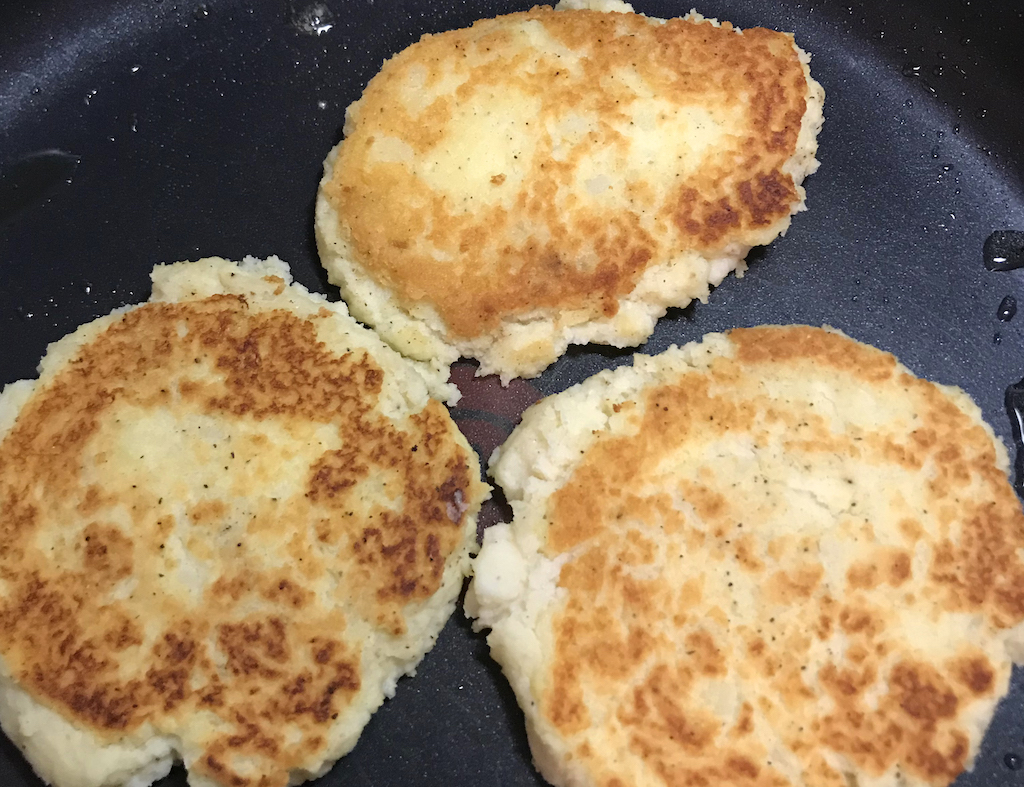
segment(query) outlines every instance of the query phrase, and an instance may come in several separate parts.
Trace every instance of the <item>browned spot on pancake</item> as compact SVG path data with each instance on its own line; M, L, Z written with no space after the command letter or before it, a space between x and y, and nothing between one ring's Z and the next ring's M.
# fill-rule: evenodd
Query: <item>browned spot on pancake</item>
M39 700L109 742L146 724L175 735L200 708L216 714L224 727L195 742L198 769L229 785L285 785L290 771L323 755L328 726L347 709L361 684L362 640L345 641L347 614L400 633L407 601L427 599L440 585L444 563L461 542L467 509L478 502L481 490L443 406L432 401L420 412L393 423L375 410L384 372L361 349L337 355L320 342L314 324L281 310L256 310L242 297L218 296L192 303L148 303L113 320L27 403L0 447L0 572L9 592L0 602L0 650L15 679ZM167 493L136 483L157 444L116 461L121 415L152 412L172 421L185 446L208 458L194 469L204 477L157 478ZM314 460L286 497L275 497L278 479L259 462L305 455ZM397 486L394 495L356 495L347 479L363 482L371 465ZM352 545L370 526L379 532L370 561ZM315 531L324 522L336 545L324 551ZM342 447L317 449L316 440L332 439ZM173 499L174 487L187 490L188 500ZM174 516L177 502L187 503L184 517ZM216 419L218 435L200 433ZM251 778L253 762L263 775Z
M631 703L624 705L619 718L632 727L642 729L646 735L635 734L630 745L641 752L655 750L659 746L670 742L684 751L693 754L703 753L712 742L718 731L719 723L708 714L699 714L689 710L686 702L691 681L683 671L674 671L663 665L658 665L641 685L636 688Z
M904 662L897 665L890 674L890 683L894 699L906 713L916 719L935 720L952 717L956 712L958 703L955 693L951 690L937 671L928 664L913 664Z
M101 506L105 504L103 492L97 485L90 485L85 491L85 493L77 506L77 511L83 516L90 516L96 512Z
M206 525L211 526L223 520L228 511L227 507L222 500L206 500L198 503L190 508L188 512L189 518L197 525Z
M552 519L552 526L549 532L549 544L554 552L566 551L588 538L593 533L592 522L601 521L603 512L601 506L607 502L611 505L619 499L619 489L624 493L629 487L629 481L636 469L623 461L618 467L582 468L576 473L568 486L555 495L556 514ZM595 449L603 453L601 445Z
M713 638L708 632L699 630L685 636L684 643L687 649L686 654L698 672L707 676L724 676L727 671L725 667L729 654L724 653L717 647Z
M859 604L855 602L843 606L839 611L838 621L843 631L848 634L862 634L869 637L875 636L885 628L885 620L880 610L874 609L864 604Z
M97 580L114 583L131 575L133 566L133 543L117 527L103 527L93 522L83 530L84 554L83 564L85 571Z
M545 712L555 726L567 733L576 732L586 728L591 722L584 703L580 684L579 667L566 660L556 665L552 674L552 685L544 698ZM559 635L560 644L571 647L574 626L571 620Z
M968 751L968 738L962 731L954 730L935 744L929 742L919 749L908 754L909 771L917 773L935 783L943 783L953 780L963 772Z
M314 600L313 594L299 583L285 575L276 578L271 576L266 582L262 594L267 599L297 609L301 609Z
M794 713L806 712L803 707L805 703L815 702L817 698L816 692L812 690L805 680L804 666L790 661L784 661L773 676L773 684L776 688L783 704ZM789 648L793 653L806 652L807 648L806 644L802 642Z
M210 593L215 597L222 596L233 601L237 602L246 594L252 591L255 578L249 574L243 573L233 576L225 574L218 578L210 589Z
M740 756L732 756L726 762L726 767L740 778L744 778L752 780L758 776L760 772L760 767L753 762L748 757Z
M687 502L691 504L698 516L708 524L717 523L724 517L728 509L728 504L725 496L704 485L692 483L686 480L681 480L679 486Z
M852 565L847 571L847 582L852 589L868 589L876 587L879 583L879 568L875 562L871 561L858 561Z
M189 635L191 627L187 625L183 626L182 636L171 632L166 633L154 646L152 652L153 665L146 672L146 680L157 696L163 699L163 711L171 711L191 696L190 677L200 655L198 643Z
M732 542L735 549L735 556L738 563L745 569L752 572L760 572L764 570L765 564L763 560L756 555L756 548L753 542L753 537L748 534L737 538Z
M656 545L638 530L631 529L626 533L624 546L620 553L620 559L624 562L637 565L645 565L654 563L657 557Z
M788 571L778 571L769 576L765 583L764 592L767 597L780 604L797 603L803 599L808 599L818 586L824 573L822 566L815 564L807 564Z
M886 556L885 566L887 575L887 580L891 586L897 587L901 585L911 577L911 555L906 550L890 550Z
M847 708L825 717L822 721L820 737L823 744L834 750L844 754L869 773L881 773L897 758L901 756L907 735L902 725L881 715L868 714L858 710Z
M404 304L432 303L454 336L471 337L489 332L507 317L543 309L576 310L595 318L612 316L648 266L667 262L688 250L716 252L730 243L745 245L766 242L799 202L797 187L782 167L795 151L809 88L790 36L763 29L736 31L675 19L655 25L639 15L538 8L426 38L392 58L368 86L356 108L324 194L336 210L357 262ZM509 152L508 170L503 174L479 173L487 193L467 198L438 189L400 158L376 152L381 140L397 140L418 161L431 161L449 146L458 109L477 106L483 116L497 95L537 104L517 120L535 148ZM707 123L722 125L709 153L695 163L616 182L613 207L575 185L592 158L629 159L634 109L650 105L653 113L667 108L708 113ZM568 109L601 119L595 129L563 143L552 129L566 122ZM435 94L442 73L450 75L459 87ZM517 30L524 25L539 25L544 32L528 40ZM492 149L508 145L498 124ZM566 47L579 58L571 66L562 54Z
M753 708L749 702L744 702L741 706L739 714L734 728L732 732L734 736L741 737L748 735L754 731L753 716Z
M840 373L876 383L880 383L890 379L896 371L897 361L893 356L851 341L845 336L805 326L787 326L783 330L767 327L732 330L729 335L736 348L736 354L739 361L752 364L779 363L790 363L796 361L813 361L815 365L832 367Z
M994 687L995 675L993 668L985 654L975 654L977 655L966 656L953 660L951 672L954 677L960 684L968 689L972 694L980 696L988 695Z
M827 595L819 601L816 619L814 619L814 632L818 639L824 640L832 635L835 622L834 617L836 610L836 602L829 596Z
M869 710L855 702L845 704L846 709L824 719L825 739L832 748L844 753L871 773L879 773L895 758L899 758L908 772L930 784L947 784L963 770L968 750L968 740L964 732L951 723L956 716L959 703L957 696L936 668L926 663L900 661L888 675L889 693L880 700L877 709Z
M359 480L366 477L369 472L369 467L360 449L356 446L348 446L343 449L326 452L320 459L313 470L309 486L308 496L314 502L320 502L338 497L355 486Z
M872 668L858 669L851 667L837 668L834 664L830 663L825 665L819 673L818 677L822 684L837 704L845 704L864 692L876 680L876 673Z
M120 651L133 646L137 646L143 644L142 633L136 622L122 615L119 620L115 620L104 636L105 643L115 651Z
M235 675L257 675L263 678L272 679L280 676L280 666L289 660L289 656L285 625L280 618L272 618L266 621L255 621L251 623L223 624L219 627L218 642L221 650L227 657L226 669Z

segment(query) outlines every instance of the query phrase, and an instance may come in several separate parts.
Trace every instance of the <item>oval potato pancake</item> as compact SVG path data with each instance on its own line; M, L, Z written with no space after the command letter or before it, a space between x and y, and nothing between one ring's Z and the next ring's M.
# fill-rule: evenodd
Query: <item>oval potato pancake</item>
M541 8L478 22L470 28L427 36L387 61L346 115L345 140L328 156L317 204L317 234L321 260L357 318L376 328L391 345L407 356L446 367L461 355L480 359L480 374L498 372L504 379L537 375L572 343L639 344L667 309L701 299L732 270L741 270L749 247L770 242L788 227L791 214L804 208L803 178L816 169L816 135L821 126L823 91L809 75L808 58L788 34L758 28L741 31L694 15L664 21L630 13Z
M467 603L524 708L534 761L554 785L659 787L695 784L830 787L901 785L945 787L969 766L1021 652L1024 611L1024 514L1007 478L1006 452L964 392L917 378L891 356L831 330L794 326L735 330L605 373L533 407L490 465L514 510L513 524L487 529Z
M486 493L474 454L413 367L349 317L343 308L290 283L288 267L276 260L236 263L212 259L155 268L153 300L94 321L49 348L38 380L10 384L0 400L0 723L45 780L60 787L150 783L183 759L192 785L281 787L315 777L352 748L370 715L431 646L455 604L475 536L475 514Z

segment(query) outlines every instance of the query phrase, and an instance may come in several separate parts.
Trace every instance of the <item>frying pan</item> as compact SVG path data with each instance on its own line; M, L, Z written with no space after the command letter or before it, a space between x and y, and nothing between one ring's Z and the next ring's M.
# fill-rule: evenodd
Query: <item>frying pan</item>
M313 201L325 153L340 139L344 110L386 58L426 33L468 25L475 19L529 7L529 1L308 0L5 0L0 5L0 384L31 376L47 344L88 320L149 296L148 272L155 263L210 256L280 255L304 285L337 297L318 265L312 234ZM986 239L998 231L987 253L1013 263L1022 252L1024 223L1024 58L1024 13L1013 0L923 0L901 4L885 0L707 0L697 10L746 28L759 25L795 32L827 94L818 173L806 181L809 211L796 217L787 236L750 255L750 272L741 280L731 277L712 293L709 304L669 312L643 350L654 353L717 330L767 323L829 324L894 353L917 374L966 388L1012 453L1015 433L1005 394L1024 374L1024 317L1007 320L1006 295L1024 301L1024 271L989 271L985 264ZM457 612L418 671L373 718L355 748L318 785L540 785L530 764L521 715L486 646ZM467 396L454 415L484 457L506 435L526 403L630 359L630 351L576 347L537 379L503 389L464 364L454 371ZM961 785L1014 785L1024 780L1024 677L1016 670L1009 696L999 707L973 772L959 779ZM13 745L0 741L0 784L21 787L40 785ZM637 10L663 18L687 12L690 3L636 0ZM185 785L180 767L159 785Z

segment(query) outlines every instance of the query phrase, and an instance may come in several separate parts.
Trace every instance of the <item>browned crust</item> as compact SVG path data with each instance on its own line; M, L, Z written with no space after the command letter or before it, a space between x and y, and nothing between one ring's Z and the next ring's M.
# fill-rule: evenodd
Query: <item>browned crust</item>
M388 421L375 410L384 372L361 349L334 355L317 338L315 320L301 320L287 311L253 311L241 296L216 296L200 302L141 305L114 322L29 400L0 448L0 574L8 590L0 601L0 650L15 679L34 696L72 721L111 741L149 721L159 731L180 735L198 711L211 711L227 726L198 740L202 754L195 767L225 785L286 785L288 769L313 761L325 748L328 729L361 689L362 642L346 640L346 626L359 619L395 636L404 633L406 604L427 599L439 588L445 560L462 544L467 507L477 499L479 486L445 409L434 400L404 423ZM272 448L258 433L260 424L296 425L325 424L335 429L343 449L325 452L309 471L303 490L292 499L273 499L259 489L246 489L246 522L239 523L238 500L212 491L176 523L172 502L134 483L130 465L99 476L102 482L83 484L84 468L102 466L103 435L126 405L185 418L197 414L248 427L257 435L225 458L224 477L234 478L239 465ZM178 527L191 534L189 548L214 571L196 601L166 591L166 538ZM385 469L401 480L397 505L367 507L354 483ZM316 594L329 572L337 575L337 589L324 600ZM118 583L133 577L139 582L126 599L111 594ZM237 758L253 757L261 776L237 770Z
M781 169L795 152L809 86L790 35L755 27L738 36L727 22L719 28L675 18L660 26L638 15L538 9L479 22L471 28L426 37L389 61L366 89L354 128L341 146L331 179L322 191L340 216L342 233L351 243L356 263L407 307L420 301L434 305L453 336L473 338L494 330L504 319L536 310L579 309L596 318L614 316L620 298L632 291L645 270L692 250L714 254L730 244L763 244L765 231L788 218L800 198L792 177ZM373 140L390 136L403 141L424 161L442 144L455 101L462 106L479 95L511 89L541 101L538 115L522 119L534 128L538 146L518 191L509 202L464 210L402 165L370 161ZM722 142L693 172L655 172L628 186L628 208L609 211L596 201L558 196L574 178L580 160L598 150L628 150L628 110L641 99L619 74L632 73L665 103L743 117L738 135ZM398 98L411 69L426 68L428 86L448 72L472 69L454 96L441 97L419 115L413 116ZM569 110L598 113L605 125L600 133L559 156L544 128ZM542 24L556 40L585 60L579 70L566 70L554 52L532 51L512 43L511 27L528 21ZM505 188L505 173L493 174L493 188ZM438 262L426 245L452 257Z
M915 582L942 614L964 613L981 615L991 634L1024 621L1023 517L1019 502L999 467L992 436L939 387L902 371L892 356L823 329L771 327L732 331L733 358L716 358L707 372L680 373L674 382L649 387L635 407L643 412L635 436L600 436L548 505L547 556L575 555L561 570L559 585L569 591L567 605L554 619L555 653L540 707L545 720L570 739L595 723L585 697L603 697L607 746L625 745L668 784L779 785L790 782L769 764L770 751L750 736L755 706L803 765L806 785L844 785L844 778L821 757L826 749L843 755L864 773L876 777L895 767L926 784L947 785L965 769L970 742L962 713L978 698L994 698L998 675L1007 675L1007 661L994 664L975 640L958 643L958 656L938 663L925 662L901 636L892 607L880 603ZM755 498L761 478L716 478L714 465L705 463L691 479L660 478L659 462L681 446L743 433L762 446L773 424L786 432L795 456L846 455L880 466L934 471L935 477L921 476L933 513L919 512L928 527L907 518L896 527L906 545L864 547L870 554L850 566L842 599L823 591L817 535L796 533L767 545L770 566L749 553L759 534ZM759 369L790 368L793 378L839 377L850 386L877 386L913 404L914 416L904 436L886 430L851 434L831 430L828 419L762 393ZM767 612L755 630L729 618L729 597L704 599L702 579L726 555L756 584L766 610L800 610L798 621L785 627ZM706 677L741 681L748 704L731 730L695 702L697 684ZM673 566L652 577L640 569L651 564L655 543L670 535L709 558L687 564L685 553L663 556ZM813 675L802 671L813 648L840 632L849 644ZM932 556L925 575L912 577L913 545L927 537ZM596 784L613 783L617 769L599 756L592 759ZM692 519L671 502L674 483L697 517ZM731 635L716 639L708 629L712 622Z

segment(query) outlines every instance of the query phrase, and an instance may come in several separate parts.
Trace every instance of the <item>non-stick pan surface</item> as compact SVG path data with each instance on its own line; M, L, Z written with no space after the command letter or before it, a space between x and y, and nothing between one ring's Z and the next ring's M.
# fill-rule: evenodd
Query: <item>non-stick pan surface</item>
M0 384L32 376L47 343L117 306L147 299L153 264L208 256L280 255L304 285L336 296L317 263L312 234L313 201L324 155L340 138L344 110L386 58L426 33L466 25L478 18L529 7L529 0L329 0L325 3L279 0L6 0L0 3ZM712 331L764 323L827 323L894 353L918 374L967 389L1012 453L1015 446L1004 391L1024 375L1024 317L1001 321L998 309L1007 295L1024 300L1024 273L987 271L982 252L992 232L1024 230L1024 57L1024 21L1018 2L847 0L841 3L786 0L708 0L697 10L738 24L794 31L827 95L818 173L806 181L809 211L796 217L789 235L753 255L744 279L729 278L704 304L668 314L643 350L654 353ZM531 766L520 712L484 644L457 612L418 671L372 719L357 747L320 781L320 785L542 785ZM484 458L504 436L526 403L628 359L631 353L579 347L538 378L503 391L492 381L473 381L470 366L456 371L468 394L455 415ZM1010 695L1000 706L973 773L960 779L962 785L1024 784L1024 681L1017 671ZM40 785L13 745L0 737L0 786ZM636 0L638 10L660 17L684 14L691 4ZM184 772L177 768L160 786L184 785Z

